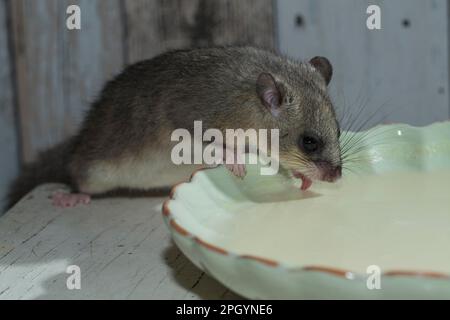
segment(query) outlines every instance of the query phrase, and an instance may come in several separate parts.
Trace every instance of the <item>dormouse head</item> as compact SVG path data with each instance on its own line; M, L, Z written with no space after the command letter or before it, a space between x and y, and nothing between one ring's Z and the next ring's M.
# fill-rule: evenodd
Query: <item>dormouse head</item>
M292 172L294 176L302 178L303 182L302 188L306 189L311 184L311 180L322 180L332 182L340 178L342 169L340 143L339 145L340 130L333 105L327 93L327 88L332 76L332 67L329 61L323 57L316 57L305 63L286 64L286 69L276 74L262 72L258 77L256 87L256 92L265 110L280 130L279 153L279 160L281 165Z

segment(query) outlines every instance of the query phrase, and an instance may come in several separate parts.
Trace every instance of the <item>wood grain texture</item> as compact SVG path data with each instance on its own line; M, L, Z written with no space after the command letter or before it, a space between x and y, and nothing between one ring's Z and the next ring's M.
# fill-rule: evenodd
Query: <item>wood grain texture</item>
M63 98L62 75L59 71L61 67L60 42L58 35L59 26L62 22L57 12L63 9L58 7L58 0L40 1L32 1L20 0L11 2L14 35L17 87L22 138L22 152L25 161L30 161L38 150L55 143L63 137L63 130L59 123L62 119L63 109Z
M128 62L131 63L143 59L149 58L170 49L219 45L253 45L268 48L274 48L274 26L272 6L272 0L219 0L215 1L201 0L184 1L180 0L124 0L125 5L128 55Z
M161 205L164 198L142 198L128 199L114 198L95 200L88 205L67 209L54 207L48 197L63 186L51 184L39 187L26 197L0 219L0 299L220 299L235 299L239 297L197 268L175 247L170 238L170 234L162 220ZM66 284L69 274L65 271L70 264L79 266L81 273L81 290L68 290Z
M15 112L15 105L13 87L13 71L11 65L10 49L8 36L7 5L6 1L2 0L0 3L0 86L0 142L1 149L0 156L0 216L5 204L3 200L10 182L17 175L19 162L18 155L18 142Z
M87 0L63 0L63 7L67 8L70 4L78 4L81 10L81 18L82 29L71 31L65 28L61 28L63 50L62 55L63 62L62 67L63 80L64 112L63 117L64 121L62 125L65 137L75 132L83 118L84 112L98 95L105 82L121 71L124 64L123 30L121 21L120 0L97 1Z
M366 105L359 119L360 124L375 114L369 125L380 121L393 122L404 122L415 125L423 125L449 118L448 69L448 24L447 1L443 0L423 1L419 0L380 1L343 0L339 1L316 0L286 0L277 2L278 37L281 51L298 58L307 59L317 55L323 55L330 59L334 67L334 76L331 83L334 100L348 109L344 112L355 114ZM381 11L381 30L369 30L366 26L366 10L369 4L379 4ZM303 22L300 26L296 22L299 16Z
M71 1L45 0L47 1L19 0L11 2L11 12L13 21L20 117L22 125L22 151L25 162L33 161L37 152L62 140L75 131L85 109L96 94L105 80L122 68L123 61L122 34L122 26L120 22L120 4L118 0L110 1L89 1L85 0ZM69 4L78 4L81 9L81 30L67 30L66 25L66 9Z

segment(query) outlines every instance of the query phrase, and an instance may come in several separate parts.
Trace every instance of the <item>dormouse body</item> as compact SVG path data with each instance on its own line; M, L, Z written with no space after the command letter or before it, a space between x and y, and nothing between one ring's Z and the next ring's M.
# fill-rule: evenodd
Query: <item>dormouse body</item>
M332 103L327 93L327 87L332 75L332 66L326 58L316 57L307 62L298 62L265 50L248 47L222 47L172 51L126 67L124 71L106 84L97 100L92 104L77 135L65 142L41 154L37 162L25 168L22 175L13 185L10 195L10 205L39 183L62 182L70 185L75 193L69 196L56 196L56 203L69 206L82 201L87 202L90 195L100 195L116 189L147 190L169 186L186 179L200 165L175 165L171 160L171 134L175 129L182 128L192 131L196 120L201 120L203 129L216 128L224 132L228 129L280 129L279 160L282 167L303 180L302 189L306 189L314 179L333 181L341 176L341 155L339 143L340 130ZM243 175L242 167L228 167L234 174Z

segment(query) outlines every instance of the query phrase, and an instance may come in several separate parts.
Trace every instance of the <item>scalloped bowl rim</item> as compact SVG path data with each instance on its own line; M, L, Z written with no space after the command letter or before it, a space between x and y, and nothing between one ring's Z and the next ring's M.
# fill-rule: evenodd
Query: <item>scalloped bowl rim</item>
M177 184L172 187L168 199L163 202L162 209L162 213L166 224L169 228L171 232L175 232L182 237L188 238L191 242L201 246L205 249L215 254L222 255L226 255L232 258L248 260L270 267L276 268L280 268L288 272L300 272L311 271L323 273L344 278L351 280L366 277L361 273L329 266L309 265L294 267L288 267L284 266L283 262L278 261L255 255L245 254L238 254L232 251L220 247L204 240L183 227L178 223L169 208L169 203L173 201L177 201L176 194L176 190L179 186L192 183L195 176L200 172L208 170L213 170L218 168L202 168L194 171L188 180ZM434 279L450 280L450 273L437 272L433 271L424 271L395 269L383 272L380 276L387 277L418 277ZM413 126L401 123L394 123L379 125L376 127L383 127L401 125L417 129L428 128L439 124L450 123L450 119L445 121L440 121L424 126Z

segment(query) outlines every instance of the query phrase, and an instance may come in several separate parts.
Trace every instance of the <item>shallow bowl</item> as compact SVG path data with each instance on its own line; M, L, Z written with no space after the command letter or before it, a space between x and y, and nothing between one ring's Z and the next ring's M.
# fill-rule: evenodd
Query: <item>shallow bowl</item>
M450 196L450 182L444 178L450 177L450 122L443 122L420 128L402 124L379 126L364 132L345 133L342 144L351 145L342 181L336 184L314 183L311 189L305 192L299 190L299 181L292 179L282 171L276 175L264 176L259 174L260 165L247 165L248 174L244 179L235 178L223 167L198 171L193 174L189 182L179 184L173 188L170 198L163 204L163 216L176 244L193 263L235 292L247 298L268 299L336 299L450 298L450 206L444 195ZM352 185L353 190L341 195L347 185ZM374 206L379 206L380 211L373 211ZM430 178L438 179L439 183L433 182Z

